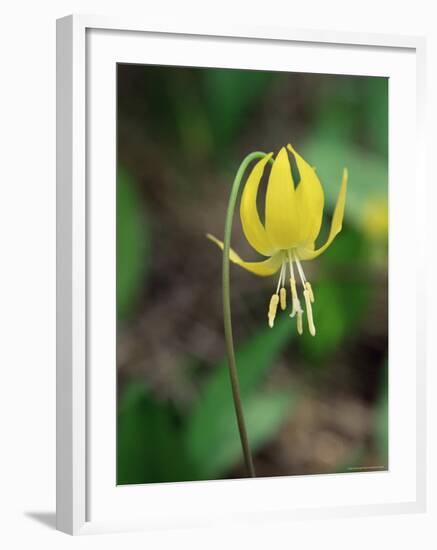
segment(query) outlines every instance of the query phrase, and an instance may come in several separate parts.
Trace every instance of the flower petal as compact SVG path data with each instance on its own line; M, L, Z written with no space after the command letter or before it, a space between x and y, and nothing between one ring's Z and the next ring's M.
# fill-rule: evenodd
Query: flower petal
M241 258L234 250L230 249L229 257L232 262L257 275L262 276L268 276L276 273L282 265L283 257L282 253L277 253L266 260L258 262L247 262L241 259ZM211 234L207 234L206 237L219 246L223 251L223 242L218 239Z
M265 166L272 157L272 152L256 163L248 178L243 191L240 204L240 214L243 231L248 241L255 250L261 254L267 256L272 256L274 249L268 237L265 229L259 217L257 206L257 193L261 179Z
M318 250L310 247L304 248L298 248L297 253L300 260L309 260L315 258L327 249L333 241L337 234L341 231L342 227L346 197L348 173L347 169L344 167L341 186L337 200L331 224L330 232L327 241Z
M284 146L278 154L273 164L267 187L266 195L265 218L265 227L268 237L275 248L280 249L287 249L296 246L298 242L299 221L297 211L297 205L293 180L287 151Z
M300 181L296 189L296 194L297 210L299 218L299 232L300 242L313 242L317 237L319 233L322 221L324 202L324 195L322 186L314 168L309 165L296 151L289 143L288 150L294 155L300 176Z

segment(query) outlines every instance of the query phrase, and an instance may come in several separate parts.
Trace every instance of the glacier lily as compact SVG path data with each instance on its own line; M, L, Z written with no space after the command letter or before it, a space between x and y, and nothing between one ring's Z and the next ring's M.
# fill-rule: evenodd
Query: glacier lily
M314 259L327 249L341 230L345 205L348 171L344 168L341 184L328 238L322 246L315 248L315 242L321 229L324 205L324 194L322 186L314 168L307 163L290 144L281 149L273 160L273 153L266 154L255 164L246 181L240 203L240 216L244 235L251 246L260 254L268 258L262 261L252 262L245 261L231 248L229 254L230 261L259 276L271 276L279 271L279 279L268 308L268 326L273 327L278 307L285 311L287 304L287 292L285 287L288 273L291 298L291 310L290 317L296 317L298 334L303 334L303 310L298 292L298 282L300 281L305 304L308 328L311 335L315 336L316 331L312 310L314 295L311 285L305 275L301 262ZM262 177L268 163L272 164L265 197L265 223L261 221L257 206L257 194ZM208 238L217 244L223 251L224 243L208 233ZM293 162L295 170L290 167Z

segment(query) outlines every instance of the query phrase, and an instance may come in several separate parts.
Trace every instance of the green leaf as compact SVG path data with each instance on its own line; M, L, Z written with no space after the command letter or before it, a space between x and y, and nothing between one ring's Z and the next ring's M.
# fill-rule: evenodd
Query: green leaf
M313 314L315 321L317 333L315 337L312 337L305 328L304 332L300 340L300 343L305 354L310 363L314 362L316 363L335 351L346 334L347 320L343 310L342 303L341 288L335 283L328 281L319 281L314 287L314 291L316 299L313 305Z
M322 135L324 139L333 140L351 140L354 135L360 112L360 106L362 103L362 99L357 88L358 81L355 79L324 76L323 83L317 94L317 99L314 105L313 112L315 129L312 131L318 135Z
M348 142L326 139L320 136L316 136L308 141L302 149L302 155L316 168L324 189L326 204L332 211L335 205L340 187L343 168L348 167L349 177L345 213L345 220L356 226L360 227L362 223L362 217L365 211L364 205L369 201L387 196L388 188L388 166L387 159L383 156L370 153Z
M349 143L357 140L365 146L387 158L388 144L388 79L380 77L348 77L342 78L337 76L331 77L325 75L322 85L318 91L313 110L313 128L312 135L316 135L326 140L342 140Z
M242 450L234 410L232 406L225 411L220 411L220 415L216 419L211 419L212 431L204 433L203 436L210 447L209 452L205 454L202 462L198 463L199 472L204 479L214 478L221 475L242 460ZM249 443L252 453L256 451L275 435L295 402L295 396L290 392L276 391L267 394L260 393L247 399L244 404L244 410L248 433Z
M307 359L316 364L330 354L336 351L347 335L354 334L354 330L361 320L368 306L371 289L369 283L365 281L344 280L340 282L332 279L319 280L314 286L315 300L313 307L313 313L316 325L317 334L314 338L305 330L300 340L301 346Z
M369 252L368 248L368 244L362 233L352 226L344 226L342 231L337 237L329 248L320 258L320 267L325 272L329 272L328 278L335 277L335 271L344 270L347 272L352 272L358 276L367 273ZM321 235L319 242L325 242L328 234L328 228L323 227L326 236Z
M368 128L370 142L376 151L386 157L388 152L388 78L365 78L365 121Z
M189 480L194 477L186 454L181 430L170 406L165 403L158 402L152 397L143 383L139 382L133 382L124 389L119 401L118 410L117 435L117 484L135 484L157 482Z
M130 314L143 285L147 266L146 260L149 254L150 243L144 213L141 207L141 201L133 180L124 169L120 168L117 175L117 312L118 318L125 318Z
M240 459L241 455L240 441L236 427L235 415L227 364L223 360L214 370L202 389L199 399L193 408L187 424L187 439L190 456L204 476L215 476L223 473ZM293 326L287 316L276 323L274 329L263 329L238 350L236 356L243 407L247 416L249 407L254 407L257 411L261 405L250 405L256 390L263 377L272 366L280 353L294 336ZM259 437L255 428L252 436L262 441L267 436L263 431ZM269 425L271 432L276 429L276 424L272 421ZM224 448L230 445L232 452ZM216 455L226 457L218 459ZM260 416L259 423L264 422ZM257 399L263 398L258 395ZM251 422L256 423L254 418Z
M258 100L265 91L272 78L271 73L263 71L256 71L221 69L210 69L204 73L205 83L206 102L208 113L218 146L226 146L250 119L253 110Z

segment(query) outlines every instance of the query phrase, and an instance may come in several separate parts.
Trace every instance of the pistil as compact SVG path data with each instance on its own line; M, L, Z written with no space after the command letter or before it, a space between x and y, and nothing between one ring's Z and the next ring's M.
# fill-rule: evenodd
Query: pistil
M302 334L302 315L303 311L301 305L297 292L296 279L295 281L294 273L293 264L290 251L288 251L288 255L290 272L290 284L292 299L292 311L289 317L294 317L297 313L297 327L299 334Z

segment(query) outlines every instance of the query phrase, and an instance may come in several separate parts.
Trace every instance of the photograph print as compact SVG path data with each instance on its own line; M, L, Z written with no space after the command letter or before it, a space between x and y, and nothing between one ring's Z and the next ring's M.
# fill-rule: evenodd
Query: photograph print
M324 474L360 474L388 470L388 79L380 77L151 65L117 64L117 485Z

